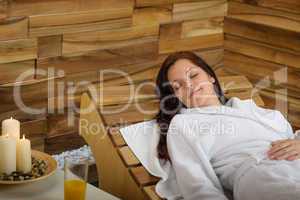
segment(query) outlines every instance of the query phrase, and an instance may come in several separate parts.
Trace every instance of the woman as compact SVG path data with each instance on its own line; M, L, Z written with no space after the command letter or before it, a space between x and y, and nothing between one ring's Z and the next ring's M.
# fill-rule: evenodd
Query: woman
M191 119L203 121L203 115L198 115L198 111L222 108L228 108L235 98L227 99L224 95L219 82L214 72L205 61L192 52L178 52L168 56L164 62L158 74L156 82L160 99L160 111L156 118L159 125L161 134L157 149L159 158L163 160L169 160L174 168L180 191L185 199L227 199L223 192L219 190L217 184L213 184L212 178L207 175L210 168L203 164L204 160L196 154L205 154L221 182L223 187L234 191L235 200L265 199L300 199L300 140L296 140L291 136L292 130L288 122L289 129L287 135L283 136L274 132L262 133L262 126L256 123L246 121L242 126L249 127L242 135L239 131L233 136L224 135L204 137L196 134L192 137L188 137L183 134L189 127L182 128L185 122L183 117L175 119L177 115L192 112L197 115L191 115L186 122L190 124ZM255 163L252 154L267 153L268 157L263 159L260 164ZM171 124L182 127L178 135L170 134ZM208 149L202 148L206 141L212 141ZM285 121L279 111L276 113L281 121ZM222 120L229 122L226 115ZM258 110L268 110L259 107ZM262 187L263 183L268 185Z

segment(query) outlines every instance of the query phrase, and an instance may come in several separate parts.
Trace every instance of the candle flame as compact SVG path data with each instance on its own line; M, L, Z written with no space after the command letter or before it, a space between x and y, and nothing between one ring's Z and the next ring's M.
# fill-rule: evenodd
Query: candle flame
M25 139L25 135L24 133L22 139L24 140Z

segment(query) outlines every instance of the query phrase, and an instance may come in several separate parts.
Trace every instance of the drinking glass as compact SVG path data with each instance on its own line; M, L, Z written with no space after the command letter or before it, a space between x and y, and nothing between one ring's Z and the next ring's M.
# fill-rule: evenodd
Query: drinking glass
M85 200L86 192L86 188L88 173L88 159L86 158L75 159L70 157L65 157L64 162L64 200Z

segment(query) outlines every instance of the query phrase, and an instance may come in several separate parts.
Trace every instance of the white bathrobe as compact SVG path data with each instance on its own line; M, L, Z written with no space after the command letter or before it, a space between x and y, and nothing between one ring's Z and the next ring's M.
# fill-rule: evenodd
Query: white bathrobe
M155 157L157 143L159 134L157 128L155 133L139 135L132 136L126 129L121 130L122 135L128 144L145 167L152 174L162 178L156 186L156 192L162 197L169 199L176 199L195 200L228 199L224 194L223 187L234 191L235 200L259 199L274 200L274 196L282 195L284 198L288 194L277 188L284 188L292 193L286 198L290 200L300 199L300 188L290 188L296 180L300 180L300 164L299 160L293 161L279 161L269 160L265 152L270 148L270 143L279 139L294 138L293 130L288 122L279 111L258 107L251 99L245 100L241 100L236 97L232 97L225 105L219 106L212 106L197 108L182 109L180 114L176 115L172 120L167 135L167 140L168 150L172 161L172 165L168 162L164 164ZM288 179L284 182L277 181L282 179L282 176L278 176L271 171L280 163L290 170L288 173L296 178L294 180ZM278 182L273 192L270 184L275 181ZM270 181L268 187L263 187L266 183L266 181ZM276 168L279 175L281 167ZM248 188L257 188L254 191ZM288 181L290 186L287 189ZM255 192L260 189L261 192ZM261 167L265 167L263 171Z

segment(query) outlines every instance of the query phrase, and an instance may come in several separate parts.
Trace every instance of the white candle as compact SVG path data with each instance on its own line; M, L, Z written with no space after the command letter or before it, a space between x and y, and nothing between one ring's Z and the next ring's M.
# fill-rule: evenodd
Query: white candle
M9 119L3 120L2 123L2 134L3 136L8 135L10 136L8 137L14 137L12 138L19 139L20 137L20 122L17 120L12 118L12 117Z
M31 163L31 145L30 140L24 138L26 137L23 134L23 138L17 141L17 170L18 172L22 172L27 173L31 171L32 164Z
M1 136L0 139L0 174L7 173L5 174L9 174L16 170L16 140L7 135L5 136Z

